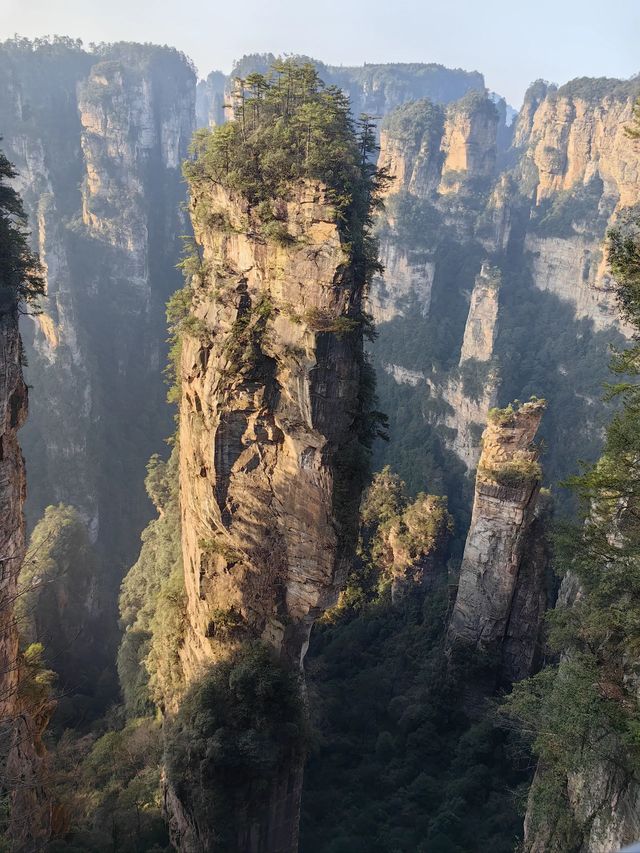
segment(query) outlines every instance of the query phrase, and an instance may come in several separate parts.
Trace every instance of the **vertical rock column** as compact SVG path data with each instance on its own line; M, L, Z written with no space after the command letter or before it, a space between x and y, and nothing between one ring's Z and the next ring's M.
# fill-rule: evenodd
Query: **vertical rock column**
M275 239L266 238L258 215L243 199L214 184L192 188L192 213L195 235L202 252L202 271L192 282L190 312L181 344L180 459L180 496L188 615L182 657L187 682L193 683L207 665L221 661L247 643L261 639L291 671L300 672L313 622L336 601L354 547L361 486L357 460L364 450L358 442L363 351L360 317L362 288L343 244L334 211L321 184L301 180L282 201L278 215L288 236ZM268 817L252 829L252 841L245 851L296 851L302 756L297 756L268 793ZM180 842L182 849L211 849L212 827L195 827L184 803L173 810L185 838L198 836L199 842Z
M10 797L10 821L9 834L12 850L31 851L42 849L42 840L48 836L49 810L48 798L42 785L41 772L45 756L39 738L48 720L47 710L37 717L24 705L19 687L20 676L19 635L14 610L18 589L18 577L25 552L25 526L23 508L26 495L25 468L17 434L27 417L27 392L22 373L22 348L18 327L18 316L14 294L0 287L0 740L4 777L1 783Z
M449 643L463 643L494 652L501 652L509 626L511 635L521 634L516 625L510 622L514 601L519 602L520 613L525 614L532 610L525 603L528 594L518 592L519 583L526 583L530 572L523 572L525 546L533 520L540 487L541 470L537 461L539 450L533 443L544 409L544 401L528 402L517 409L492 410L483 438L483 447L477 474L472 518L461 567L458 591L449 627ZM536 579L540 580L540 573L531 569Z

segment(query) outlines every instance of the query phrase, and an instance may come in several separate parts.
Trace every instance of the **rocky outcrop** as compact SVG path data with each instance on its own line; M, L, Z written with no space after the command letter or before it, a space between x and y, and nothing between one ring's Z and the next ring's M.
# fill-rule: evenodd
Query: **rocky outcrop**
M541 472L537 461L539 450L533 443L544 409L544 402L529 402L515 409L493 410L483 436L481 457L478 469L472 517L461 566L458 589L449 627L449 644L463 643L500 655L508 638L507 656L514 659L508 664L511 671L518 669L523 654L529 654L529 649L517 649L518 637L528 632L528 627L517 622L516 613L522 619L532 619L538 627L541 570L533 555L527 554L532 561L528 565L524 559L526 543L531 532L540 485Z
M0 720L0 760L2 764L2 789L10 804L10 828L11 849L23 853L39 850L50 829L50 801L43 784L44 768L46 759L41 737L49 719L50 705L46 702L35 705L26 694L23 687L27 674L19 650L19 627L15 612L18 595L18 578L25 553L25 526L23 510L26 493L25 468L17 433L27 418L27 390L22 373L23 352L18 327L18 315L12 294L0 286Z
M393 194L404 191L425 199L457 192L464 186L475 181L489 180L495 175L499 115L494 103L482 92L473 92L444 108L427 100L422 100L402 106L389 116L382 124L379 164L388 170L395 180L387 192Z
M0 542L1 579L0 598L2 605L2 632L0 636L0 664L2 675L2 691L0 697L0 715L3 720L12 718L17 686L18 635L17 626L12 617L17 594L17 580L25 549L25 532L23 506L26 495L26 481L24 463L17 434L27 417L27 390L22 376L21 357L22 350L18 329L17 310L0 305Z
M560 782L562 797L553 809L545 813L539 806L540 789L547 785L550 769L540 760L530 789L525 818L523 850L527 853L560 853L566 849L568 837L576 853L610 853L632 843L640 837L640 786L627 765L629 754L628 745L612 727L601 728L592 733L588 741L572 757L572 769L568 772L554 767L551 777ZM603 663L599 673L598 694L610 700L624 702L626 714L632 707L616 680L620 678L629 696L636 697L640 689L634 657L626 655L612 660L601 653ZM555 609L579 607L584 594L579 579L570 570L562 579ZM562 681L567 668L571 666L573 652L562 654L555 683L562 689Z
M453 523L446 507L446 498L422 494L387 526L382 535L385 546L387 561L386 569L391 578L392 604L398 604L410 596L417 596L420 601L440 581L446 578L446 568L445 557L448 540L453 528Z
M436 377L428 377L427 382L433 399L438 401L438 407L431 421L436 428L442 428L442 443L454 452L470 471L476 468L480 454L482 429L490 409L496 406L499 386L499 373L494 355L499 311L499 294L502 278L500 270L485 261L476 277L470 300L460 353L459 368L443 380ZM396 365L394 377L402 370Z
M489 410L496 406L499 376L494 367L488 363L485 370L475 365L470 366L471 381L476 383L476 389L472 390L467 383L464 375L455 375L440 385L435 382L429 382L432 399L437 401L434 414L427 413L426 418L442 436L442 443L454 452L457 458L462 461L469 472L476 469L480 455L483 427Z
M467 361L472 359L479 362L488 362L493 356L497 330L499 290L501 282L501 275L499 270L492 267L485 262L476 278L471 298L460 355L460 365Z
M203 204L229 218L232 234L194 224L205 262L213 269L194 290L192 316L202 329L198 336L185 336L181 356L180 467L184 551L192 642L186 643L191 658L184 664L191 673L217 653L216 613L234 611L241 626L266 640L292 662L300 663L314 618L334 602L347 565L348 554L336 551L340 535L348 534L335 508L338 450L351 439L360 379L357 337L347 331L338 335L340 322L359 310L360 295L348 279L348 262L331 207L320 185L302 184L287 203L285 220L294 244L291 248L254 238L244 224L248 212L241 202L215 187L192 199L192 207Z
M613 281L604 262L600 240L578 235L571 237L541 237L535 234L527 234L524 250L528 253L534 287L556 294L561 300L571 303L577 318L590 320L595 330L601 331L617 325L626 331L624 324L614 319L616 299Z
M551 557L549 534L553 503L550 495L543 489L538 497L534 517L528 530L523 549L523 554L518 573L518 577L510 609L509 618L502 647L501 675L505 682L512 683L527 677L538 670L543 656L543 637L542 630L544 614L552 603L547 580Z
M533 285L543 290L550 290L574 306L576 316L590 318L597 330L619 324L611 278L602 251L602 241L608 227L623 209L637 204L640 169L640 153L625 129L632 120L634 99L638 94L638 85L632 81L592 80L581 78L558 88L537 83L528 92L514 132L514 146L521 154L515 172L522 193L532 198L533 218L524 249L530 253Z
M354 546L359 492L352 466L358 451L357 423L362 375L362 331L359 324L363 283L354 277L333 209L321 184L303 181L295 186L279 211L288 233L287 241L262 238L260 217L245 201L214 184L193 186L191 203L196 237L202 252L202 272L192 279L189 320L182 338L180 364L180 490L188 622L182 656L187 682L196 679L204 666L223 659L252 638L262 640L296 673L301 668L313 621L337 600ZM301 759L299 755L270 792L269 818L255 828L257 850L296 850L298 806L301 782ZM205 209L212 214L204 219L195 212ZM173 814L184 830L186 822Z
M514 132L514 147L524 149L523 159L519 167L524 178L527 172L534 185L536 203L579 185L588 185L595 175L603 181L603 196L613 196L620 208L637 204L637 189L640 178L640 164L637 149L624 130L632 120L633 97L638 95L637 81L579 78L559 88L537 82L528 91Z
M370 302L379 327L378 353L381 403L390 413L391 431L402 438L381 452L379 464L391 463L413 488L420 488L405 460L414 459L426 442L433 451L429 470L444 481L450 498L465 488L460 469L446 450L452 450L468 471L477 465L481 425L490 406L535 393L549 399L555 413L541 428L551 451L545 467L551 483L561 482L572 471L561 449L571 433L577 457L596 458L604 421L591 404L606 376L608 359L605 341L622 340L630 331L620 319L603 243L609 226L628 219L639 200L637 179L640 151L624 131L631 119L638 82L581 79L558 89L538 82L531 87L513 129L504 126L504 108L475 92L445 107L425 100L403 105L383 120L379 161L396 177L388 191L381 233L382 257L386 259L386 273L374 282ZM500 297L492 305L472 287L485 259L501 273Z
M573 849L579 853L610 853L635 842L640 836L640 787L635 779L630 779L628 772L615 762L589 762L589 766L584 771L569 773L566 782L566 793L568 813L557 825L551 817L547 820L539 816L539 807L534 806L537 786L544 781L545 768L539 764L530 792L524 826L525 834L522 850L528 853L563 853L566 848L568 831ZM609 746L613 754L627 748L609 736ZM602 739L608 737L606 733L601 732Z
M384 276L376 278L369 300L370 310L378 323L390 321L403 313L402 300L416 297L421 315L427 317L430 309L431 293L435 272L435 262L421 253L413 253L389 240L383 239L381 243L380 259L385 271ZM388 288L384 282L392 282L392 287Z
M228 100L225 93L227 78L222 72L212 71L205 80L200 80L197 85L196 94L196 123L199 128L216 126L223 123L225 119L225 105Z
M491 179L494 175L496 166L499 114L493 102L482 93L474 92L447 108L446 118L441 148L444 156L439 192L445 194L458 191L463 182Z

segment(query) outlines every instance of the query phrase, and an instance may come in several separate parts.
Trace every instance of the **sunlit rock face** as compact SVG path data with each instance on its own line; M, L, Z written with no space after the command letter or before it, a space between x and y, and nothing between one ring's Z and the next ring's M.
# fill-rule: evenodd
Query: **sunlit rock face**
M350 318L360 316L363 283L356 278L323 185L303 181L293 187L279 210L290 237L284 242L262 238L258 214L242 199L214 184L194 187L191 204L196 239L202 248L202 273L192 280L190 317L182 339L180 361L180 495L188 622L181 654L187 683L197 679L205 666L221 660L250 640L261 639L296 673L301 669L313 621L337 601L355 544L360 487L349 475L350 455L357 450L362 362L362 328ZM256 850L296 850L302 759L296 755L268 794L270 816L255 827ZM189 804L175 800L171 806L181 849L189 849L189 838L207 839L215 827L193 827Z
M445 106L426 100L398 108L383 120L379 161L395 177L388 189L380 229L384 275L375 280L370 305L379 325L380 336L374 352L379 362L381 404L388 409L398 442L379 451L379 463L395 465L414 491L430 486L427 478L436 478L450 495L469 491L458 471L474 469L480 454L479 440L489 407L534 394L549 399L552 416L542 424L542 434L551 451L545 466L550 482L559 482L571 472L563 449L571 435L578 457L596 458L606 414L593 408L607 375L608 341L622 342L629 331L619 316L613 282L606 261L605 235L612 224L626 225L639 198L640 147L624 132L631 120L636 82L582 79L557 89L538 82L531 87L513 127L504 127L504 106L474 92ZM493 269L501 284L490 296L476 287L483 266ZM419 429L427 430L430 457L419 476Z
M503 415L493 415L483 435L481 455L477 474L472 519L466 542L455 603L450 620L449 637L452 644L461 643L500 654L508 632L519 583L529 532L534 519L541 474L537 460L539 448L533 443L545 405L534 401ZM518 614L523 618L527 608L518 606ZM539 613L534 607L535 624L539 627Z

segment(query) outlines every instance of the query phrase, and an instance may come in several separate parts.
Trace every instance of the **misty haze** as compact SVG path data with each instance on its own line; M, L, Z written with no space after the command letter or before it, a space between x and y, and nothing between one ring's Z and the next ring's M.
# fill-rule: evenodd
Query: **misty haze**
M615 853L640 840L640 92L636 50L640 11L631 0L615 0L599 10L571 2L458 4L354 2L228 6L83 1L9 3L0 27L0 851L14 853Z

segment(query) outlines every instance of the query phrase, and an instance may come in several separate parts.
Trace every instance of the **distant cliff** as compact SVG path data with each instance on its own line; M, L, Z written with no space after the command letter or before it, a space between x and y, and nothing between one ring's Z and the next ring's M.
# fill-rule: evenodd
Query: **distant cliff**
M608 341L622 341L629 330L620 320L601 245L610 223L625 220L639 200L637 173L640 166L638 150L625 133L638 83L584 79L556 88L538 82L531 87L514 127L506 128L504 105L476 92L444 107L426 99L403 105L386 117L382 126L380 161L396 176L386 198L386 212L380 224L381 253L386 269L372 290L371 303L381 334L374 353L379 367L381 400L391 415L392 444L379 452L379 463L392 462L413 489L442 484L462 518L469 499L464 473L477 465L482 424L490 407L535 393L549 399L551 413L541 428L550 450L544 467L551 483L566 477L574 464L562 450L570 438L577 457L596 458L606 410L594 405L607 372ZM483 264L498 283L490 302L481 282Z
M332 66L308 57L300 57L301 61L311 61L326 84L339 86L349 98L353 115L357 117L362 113L382 116L404 103L425 97L442 104L457 100L472 90L484 91L484 77L480 72L449 68L435 63L366 63L362 66ZM198 84L197 111L198 127L220 124L223 120L234 77L245 77L252 72L265 73L277 59L272 53L244 55L234 66L228 77L215 70Z
M170 430L170 419L164 412L165 389L161 374L165 356L163 329L165 302L179 283L180 237L187 227L179 206L185 195L180 172L194 125L194 73L184 57L173 50L121 43L90 53L68 38L49 43L7 42L0 46L0 66L5 84L0 95L0 123L6 148L19 171L18 184L30 216L33 243L42 256L47 290L41 315L23 324L29 366L27 378L34 387L32 414L23 438L27 463L32 473L28 515L32 525L47 504L65 502L78 508L111 569L105 576L112 606L123 568L133 560L139 531L152 512L142 489L145 462Z

